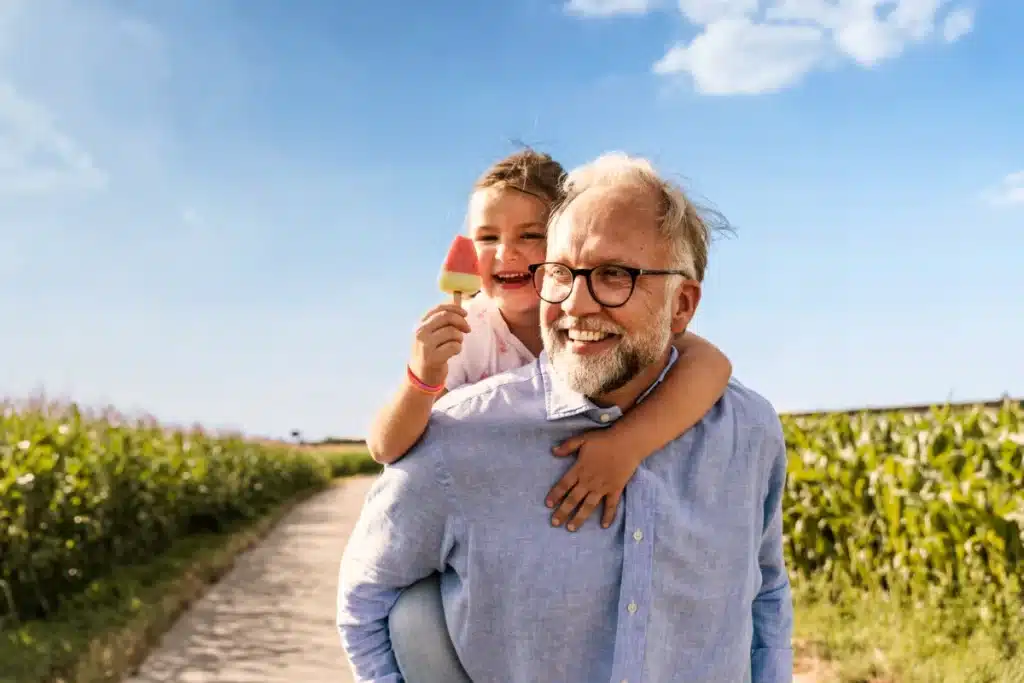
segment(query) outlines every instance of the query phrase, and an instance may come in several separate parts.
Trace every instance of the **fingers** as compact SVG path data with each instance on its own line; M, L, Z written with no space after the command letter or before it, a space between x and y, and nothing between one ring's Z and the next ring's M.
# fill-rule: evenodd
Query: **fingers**
M463 336L470 331L464 310L448 304L437 307L427 314L415 334L417 350L413 353L420 358L420 362L424 367L435 368L441 367L461 351Z
M448 303L449 304L441 304L430 309L421 318L421 322L425 322L429 319L442 314L451 313L465 318L468 314L465 308Z
M552 522L553 526L560 526L584 500L589 493L579 486L576 486L570 490L562 503L556 510L552 518Z
M601 521L601 526L606 529L613 523L617 512L617 508L621 498L621 492L612 494L608 494L605 499L604 505L604 509Z
M462 343L461 339L457 339L444 342L438 345L434 350L431 355L436 361L445 363L453 357L460 353L462 347Z
M594 511L604 496L598 492L590 491L584 498L582 504L567 524L568 531L575 531L581 527Z
M469 333L470 328L465 314L450 310L437 311L421 324L420 329L428 333L433 332L446 327L453 327L460 330L464 333Z
M460 306L448 303L440 304L430 309L421 317L421 321L424 321L439 312L448 311L458 313L465 315L465 309Z
M560 457L567 456L577 451L585 443L585 438L582 434L568 439L560 444L556 445L552 450L553 454Z
M560 502L566 495L577 483L579 479L576 466L568 470L558 482L551 489L545 501L547 507L552 508Z

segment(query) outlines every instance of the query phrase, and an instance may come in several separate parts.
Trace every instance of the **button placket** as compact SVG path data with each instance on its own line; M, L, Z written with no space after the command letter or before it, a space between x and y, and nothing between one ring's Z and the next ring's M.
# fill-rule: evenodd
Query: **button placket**
M650 599L652 559L653 549L649 537L653 527L654 494L645 479L645 472L641 472L628 483L625 499L626 505L623 534L624 569L621 586L619 609L623 610L618 626L615 653L615 681L627 681L641 675L644 662L648 611L646 604ZM633 538L633 543L629 543L629 537ZM646 537L649 542L641 543Z

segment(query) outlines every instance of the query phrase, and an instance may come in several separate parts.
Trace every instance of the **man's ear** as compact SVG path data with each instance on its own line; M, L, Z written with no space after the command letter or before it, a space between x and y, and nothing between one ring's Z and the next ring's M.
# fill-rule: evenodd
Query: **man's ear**
M676 287L673 301L672 322L671 327L673 334L677 335L684 332L694 316L702 294L702 288L700 283L690 280L685 280Z

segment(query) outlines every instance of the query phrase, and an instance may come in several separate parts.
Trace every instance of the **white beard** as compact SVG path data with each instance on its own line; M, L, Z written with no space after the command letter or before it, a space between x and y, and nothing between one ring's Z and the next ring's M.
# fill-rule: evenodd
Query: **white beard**
M665 306L642 332L631 335L622 335L614 347L604 353L593 355L578 355L569 350L564 342L564 337L558 333L559 320L543 326L542 331L544 346L554 370L569 388L588 397L597 397L619 389L662 356L672 339L671 322L671 302L666 302ZM580 327L587 329L584 319Z

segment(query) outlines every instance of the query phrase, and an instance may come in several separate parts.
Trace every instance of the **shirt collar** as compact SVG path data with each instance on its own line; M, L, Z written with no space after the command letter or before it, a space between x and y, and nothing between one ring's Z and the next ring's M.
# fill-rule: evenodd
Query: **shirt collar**
M546 414L548 420L557 420L584 414L601 423L610 423L623 415L619 407L613 406L606 408L599 407L584 395L567 387L554 371L546 351L542 351L538 360L544 388ZM664 368L656 379L637 399L637 403L643 400L665 377L678 358L678 352L673 344L670 351L670 357Z

